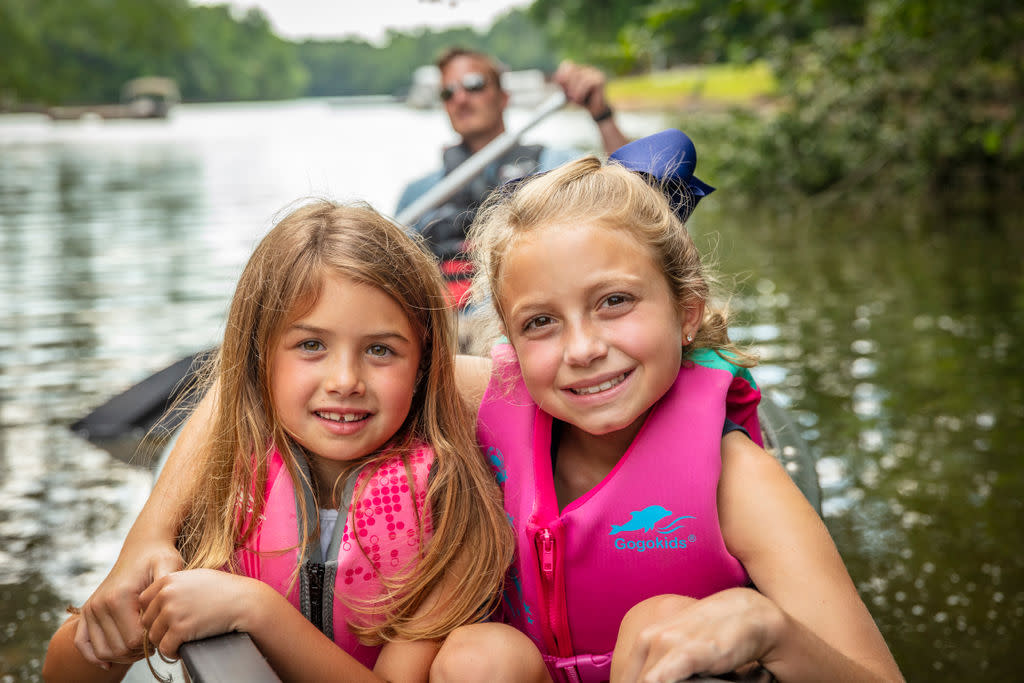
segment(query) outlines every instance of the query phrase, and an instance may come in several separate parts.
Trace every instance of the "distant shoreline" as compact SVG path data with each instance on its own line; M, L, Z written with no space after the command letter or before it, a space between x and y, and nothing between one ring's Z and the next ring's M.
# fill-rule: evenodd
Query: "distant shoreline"
M609 78L607 86L608 97L613 106L622 111L652 112L672 111L724 112L737 108L769 113L777 109L781 102L776 81L769 68L763 62L749 65L718 64L686 66L640 75ZM381 94L338 96L308 96L336 104L379 103L383 101L401 101L400 97L387 93ZM46 114L50 107L38 104L22 103L0 103L0 114L34 113ZM239 102L249 100L223 100L215 103Z

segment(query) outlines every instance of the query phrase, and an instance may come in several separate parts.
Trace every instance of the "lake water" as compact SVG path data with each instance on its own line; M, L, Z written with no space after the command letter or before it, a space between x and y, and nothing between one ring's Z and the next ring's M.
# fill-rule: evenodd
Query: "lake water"
M102 402L172 361L217 342L233 284L254 244L289 202L307 196L365 200L390 213L405 181L432 168L450 134L442 114L389 103L345 104L305 100L282 103L180 106L168 121L54 123L35 116L0 116L0 681L37 680L46 640L62 619L64 605L83 601L108 569L153 480L149 471L120 461L68 431L68 425ZM732 280L736 336L755 345L764 361L755 373L767 392L790 409L818 454L825 518L857 584L909 680L1013 679L1020 673L1016 648L1024 635L1024 469L1019 444L1024 434L1024 275L1024 231L1019 209L929 216L899 210L860 216L849 210L796 208L787 213L735 208L725 187L703 203L690 228ZM584 114L559 112L528 135L528 140L595 149L599 143ZM626 133L635 137L663 128L669 120L655 114L622 117ZM511 111L513 128L529 117L525 111Z

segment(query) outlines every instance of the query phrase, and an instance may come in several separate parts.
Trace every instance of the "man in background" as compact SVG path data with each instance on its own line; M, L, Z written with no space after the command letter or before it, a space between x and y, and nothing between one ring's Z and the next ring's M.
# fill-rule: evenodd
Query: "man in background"
M436 185L457 166L505 132L504 113L510 97L501 84L501 66L490 56L482 52L452 47L437 60L441 78L441 99L453 129L461 138L460 143L444 150L441 169L408 184L397 204L397 214ZM434 254L439 258L453 304L462 303L473 274L465 253L466 232L479 205L492 189L506 182L535 172L549 170L579 156L580 151L542 146L517 144L504 155L486 167L483 172L444 204L426 214L410 227L423 235ZM553 79L564 91L568 100L583 107L590 113L600 134L605 153L609 154L628 142L618 127L606 98L604 74L597 68L565 61L560 65Z

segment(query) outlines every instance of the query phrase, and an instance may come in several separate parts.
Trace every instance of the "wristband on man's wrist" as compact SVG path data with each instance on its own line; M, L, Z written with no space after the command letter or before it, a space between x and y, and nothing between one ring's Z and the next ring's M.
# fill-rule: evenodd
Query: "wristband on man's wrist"
M611 107L606 105L603 111L602 111L597 114L592 116L594 122L599 123L608 119L612 117L614 112Z

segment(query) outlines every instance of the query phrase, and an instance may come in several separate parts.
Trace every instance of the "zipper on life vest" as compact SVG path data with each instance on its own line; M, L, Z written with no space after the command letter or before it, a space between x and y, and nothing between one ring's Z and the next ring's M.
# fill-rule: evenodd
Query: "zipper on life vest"
M325 565L319 563L311 562L306 565L309 588L310 608L310 614L306 615L317 629L323 632L323 615L322 611L323 593L323 585L325 573Z
M542 528L535 538L538 554L544 617L541 622L547 631L552 653L562 657L571 655L571 644L565 611L564 596L561 591L556 570L557 556L556 537L549 528Z
M554 538L549 529L544 528L539 534L541 541L541 570L546 582L553 582L554 578L554 555L555 543Z

